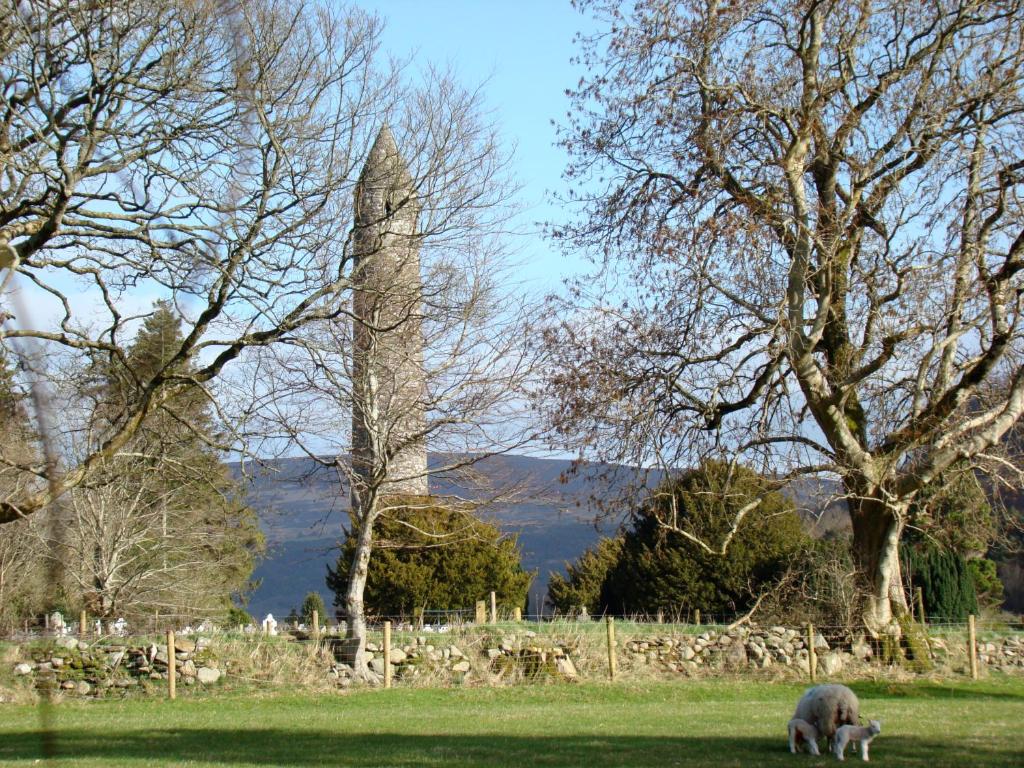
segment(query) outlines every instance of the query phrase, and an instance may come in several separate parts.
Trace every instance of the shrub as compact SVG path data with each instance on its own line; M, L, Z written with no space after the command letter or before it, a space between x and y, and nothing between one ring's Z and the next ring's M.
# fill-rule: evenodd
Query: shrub
M617 614L644 613L650 615L660 610L682 614L698 609L705 614L731 614L748 609L762 591L779 579L808 541L791 502L773 489L769 481L750 469L711 461L664 484L635 512L632 527L624 533L620 556L605 578L600 592L600 609ZM756 500L760 501L741 518L723 555L717 553L734 525L738 512ZM705 543L712 552L691 539L687 533Z
M375 523L375 546L370 560L364 599L367 612L381 616L410 616L420 607L435 610L466 610L494 590L501 605L525 607L529 587L534 574L523 571L517 539L502 534L497 527L434 499L391 500L388 512ZM328 568L327 585L335 595L334 604L341 609L347 585L348 571L355 545L351 535L345 541L335 569Z
M312 625L313 619L313 612L316 611L319 621L324 621L328 618L324 601L319 592L309 592L305 597L302 604L300 613L302 621L308 625Z

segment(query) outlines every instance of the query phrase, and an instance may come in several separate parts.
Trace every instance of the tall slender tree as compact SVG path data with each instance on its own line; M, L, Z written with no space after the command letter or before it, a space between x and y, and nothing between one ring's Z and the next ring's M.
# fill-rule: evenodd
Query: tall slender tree
M224 614L233 595L245 592L256 556L262 551L262 538L254 512L244 504L242 491L209 441L217 433L206 391L194 384L167 400L138 427L132 440L98 470L88 487L71 491L68 529L62 542L74 587L90 610L100 615L152 613L211 616ZM184 340L180 319L168 302L159 301L145 318L126 354L124 364L98 365L90 371L94 418L89 440L102 441L133 408L145 383L158 375L190 376L195 367L189 358L179 356Z
M0 528L0 625L13 622L43 608L43 551L36 531L43 521L28 518ZM5 346L0 342L0 498L17 499L25 488L38 484L38 476L25 469L37 461L38 455L29 421L25 410L24 395L17 383L15 369Z

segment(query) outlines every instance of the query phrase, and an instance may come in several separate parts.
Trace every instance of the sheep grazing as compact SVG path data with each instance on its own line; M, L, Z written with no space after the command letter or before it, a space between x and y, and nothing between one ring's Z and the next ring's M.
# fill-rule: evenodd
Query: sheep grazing
M869 745L873 738L880 733L881 727L880 720L870 720L868 726L844 725L837 729L834 742L833 754L840 760L844 760L845 748L849 742L859 742L862 761L869 761Z
M804 720L797 718L792 718L788 724L789 744L790 752L796 754L800 749L801 745L805 745L809 754L816 756L820 754L817 744L818 734L816 729Z
M857 725L859 718L859 703L855 694L845 686L837 684L827 684L813 687L807 690L799 701L793 717L806 722L815 728L818 736L827 738L834 745L833 739L838 728L844 725Z

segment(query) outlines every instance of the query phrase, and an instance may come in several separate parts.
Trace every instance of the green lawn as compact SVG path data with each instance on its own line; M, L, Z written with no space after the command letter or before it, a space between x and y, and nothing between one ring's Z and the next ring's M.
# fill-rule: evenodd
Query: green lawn
M50 712L55 752L54 766L512 766L519 768L534 766L721 766L826 765L835 762L829 757L790 756L784 727L804 686L717 681L636 686L589 684L505 688L372 690L328 697L229 694L202 698L66 703L48 709L0 705L0 766L36 765L43 756L41 721ZM1024 766L1024 681L995 678L979 683L851 684L861 699L863 716L883 719L883 731L872 746L872 762L878 765L928 766Z

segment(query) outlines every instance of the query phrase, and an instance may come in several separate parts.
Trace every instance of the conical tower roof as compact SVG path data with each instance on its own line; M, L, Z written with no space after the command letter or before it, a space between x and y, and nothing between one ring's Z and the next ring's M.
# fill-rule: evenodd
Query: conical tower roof
M389 125L385 123L381 128L374 142L360 176L359 184L371 186L387 186L397 189L411 189L414 182L404 160L401 156Z

